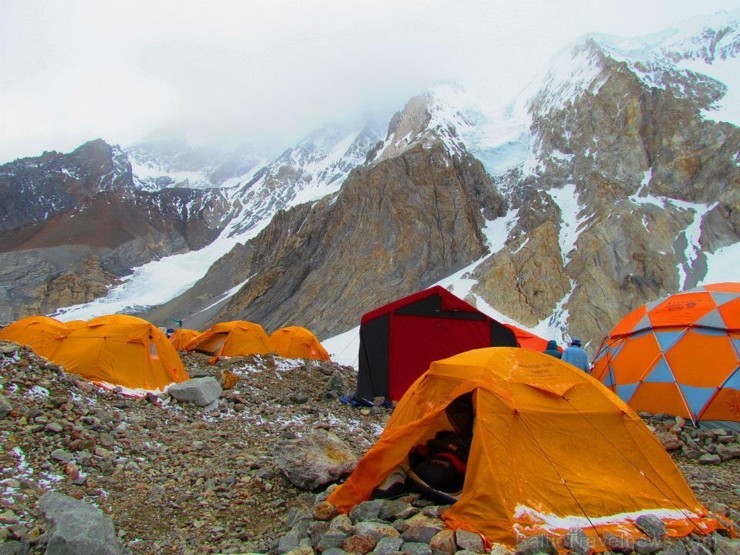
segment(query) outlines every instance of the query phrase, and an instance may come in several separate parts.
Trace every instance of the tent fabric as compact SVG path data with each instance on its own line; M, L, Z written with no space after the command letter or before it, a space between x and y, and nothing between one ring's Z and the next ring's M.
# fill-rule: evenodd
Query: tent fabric
M667 452L635 412L594 378L551 356L525 349L495 347L473 350L431 363L429 370L418 379L399 402L378 441L361 460L348 480L331 493L328 500L343 512L370 498L374 489L392 472L407 462L409 451L433 437L439 430L452 428L444 411L451 402L470 392L475 409L472 441L462 497L441 516L451 528L477 532L491 542L514 546L521 537L540 534L563 535L572 527L582 528L598 551L606 550L600 539L606 531L633 538L644 537L634 525L634 519L643 514L653 514L665 521L670 536L683 536L693 532L707 533L722 525L701 506Z
M160 330L145 320L127 315L110 315L92 319L84 326L70 330L47 343L37 352L62 367L68 372L79 375L88 380L123 386L128 388L154 391L163 390L170 384L186 381L189 377L175 349Z
M363 315L361 320L358 379L355 397L365 399L384 397L393 401L399 400L411 385L428 367L430 362L472 349L489 346L518 346L515 333L509 328L486 315L442 287L435 286L387 304Z
M304 327L296 326L288 326L274 331L270 336L270 342L275 352L280 356L284 358L297 358L329 361L331 357L315 335L309 330Z
M665 413L690 419L694 422L707 421L740 422L740 283L731 282L703 286L643 305L622 318L603 341L594 361L592 375L614 391L635 410L653 413Z
M520 347L542 352L546 351L548 340L528 331L509 323L502 324L512 330ZM563 349L559 347L558 349L562 351Z
M67 332L68 328L65 324L53 318L46 316L32 316L20 319L12 323L0 331L0 339L7 341L12 341L24 346L27 346L35 351L44 344L58 336Z
M206 353L214 356L213 362L224 356L245 356L255 354L264 354L274 352L269 337L261 325L247 321L237 320L216 324L189 342L185 347L184 351L196 351Z
M177 351L183 351L188 343L200 335L200 331L184 328L178 328L170 335L169 340Z

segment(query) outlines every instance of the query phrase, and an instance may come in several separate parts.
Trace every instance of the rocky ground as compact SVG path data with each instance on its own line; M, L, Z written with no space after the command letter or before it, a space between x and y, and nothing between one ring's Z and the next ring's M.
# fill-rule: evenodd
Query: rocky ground
M339 403L337 396L353 390L354 369L334 364L283 359L270 356L233 359L210 366L205 355L185 355L184 361L191 376L213 376L229 387L218 402L205 408L177 402L168 395L137 398L120 391L101 389L12 344L0 344L0 547L18 540L30 548L30 553L44 553L47 536L38 500L49 489L92 503L111 516L126 554L164 554L237 553L286 551L297 514L311 513L323 494L296 488L279 468L278 459L291 456L291 441L324 429L338 436L358 458L371 446L383 428L391 410L378 407L359 409ZM674 418L653 419L651 423L701 499L710 509L737 519L740 512L740 460L736 435L728 433L697 431ZM431 519L439 515L421 500L414 500L415 512L425 511Z

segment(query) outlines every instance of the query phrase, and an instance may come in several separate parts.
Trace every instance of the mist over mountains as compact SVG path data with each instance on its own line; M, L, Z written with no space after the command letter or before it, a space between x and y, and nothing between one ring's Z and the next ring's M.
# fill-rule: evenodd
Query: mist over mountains
M546 73L503 110L497 110L450 82L415 96L387 121L321 128L272 160L252 146L227 152L192 148L183 142L151 141L123 149L95 139L69 154L49 153L0 166L0 320L8 321L34 313L57 313L63 320L121 311L143 314L159 326L180 318L191 328L231 319L254 320L271 329L293 324L305 325L325 339L355 327L364 311L438 282L491 314L557 339L578 335L595 346L621 316L640 304L718 277L736 280L739 273L740 137L738 130L738 12L692 22L689 26L630 41L592 34L563 50Z

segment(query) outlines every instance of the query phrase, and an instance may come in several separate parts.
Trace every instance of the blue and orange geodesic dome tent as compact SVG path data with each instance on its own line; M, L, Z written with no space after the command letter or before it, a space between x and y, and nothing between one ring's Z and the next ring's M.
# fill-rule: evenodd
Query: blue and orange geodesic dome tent
M613 328L603 343L595 359L592 374L615 392L635 410L653 413L664 413L688 418L694 421L715 421L740 422L740 283L730 282L703 286L643 305L626 316Z

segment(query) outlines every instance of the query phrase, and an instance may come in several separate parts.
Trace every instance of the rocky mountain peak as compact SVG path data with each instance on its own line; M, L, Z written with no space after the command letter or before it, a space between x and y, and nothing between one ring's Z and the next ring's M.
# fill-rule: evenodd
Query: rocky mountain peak
M442 84L409 100L404 109L393 116L390 122L386 138L382 145L378 145L368 162L372 163L396 157L417 145L421 145L425 148L430 148L436 143L442 143L451 154L461 155L467 150L459 135L459 129L471 126L450 100L449 95L459 91L458 85L450 84Z

